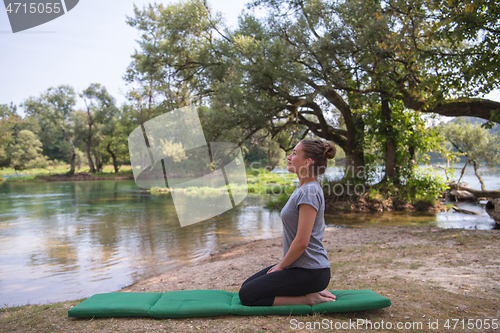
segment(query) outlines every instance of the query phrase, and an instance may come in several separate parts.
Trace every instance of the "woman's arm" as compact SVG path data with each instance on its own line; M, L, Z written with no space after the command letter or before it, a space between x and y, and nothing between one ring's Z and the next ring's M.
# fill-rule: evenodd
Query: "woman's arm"
M285 269L296 261L303 253L307 247L309 243L311 234L314 224L316 217L317 211L311 205L305 204L301 204L299 207L299 214L297 232L295 237L290 246L289 250L280 262L269 270L268 273Z

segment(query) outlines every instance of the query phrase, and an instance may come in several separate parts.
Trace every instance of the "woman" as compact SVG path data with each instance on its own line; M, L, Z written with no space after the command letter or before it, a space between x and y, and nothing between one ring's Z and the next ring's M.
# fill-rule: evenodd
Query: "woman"
M335 157L336 149L334 145L323 141L310 139L300 141L287 158L288 162L287 170L298 175L299 184L281 211L281 217L283 225L283 259L277 264L266 268L250 277L243 283L239 293L240 299L243 305L252 306L270 306L303 304L312 305L335 300L335 296L326 290L330 280L330 263L322 243L325 228L324 215L324 193L316 178L326 172L327 160Z

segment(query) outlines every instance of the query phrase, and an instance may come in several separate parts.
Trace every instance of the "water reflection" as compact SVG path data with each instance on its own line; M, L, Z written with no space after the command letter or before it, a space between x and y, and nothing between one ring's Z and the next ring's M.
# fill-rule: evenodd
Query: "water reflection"
M459 208L480 213L480 215L475 215L460 213L451 210L447 212L438 214L436 217L435 225L441 228L453 228L468 229L489 230L497 227L495 222L486 212L484 208L485 204L478 204L467 202L459 202L453 204Z

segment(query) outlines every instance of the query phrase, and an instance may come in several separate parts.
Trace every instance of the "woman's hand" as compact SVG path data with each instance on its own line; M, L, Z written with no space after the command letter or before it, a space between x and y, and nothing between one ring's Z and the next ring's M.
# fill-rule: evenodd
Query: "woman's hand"
M284 270L284 268L281 268L280 264L278 264L270 268L266 274L272 273L273 272Z

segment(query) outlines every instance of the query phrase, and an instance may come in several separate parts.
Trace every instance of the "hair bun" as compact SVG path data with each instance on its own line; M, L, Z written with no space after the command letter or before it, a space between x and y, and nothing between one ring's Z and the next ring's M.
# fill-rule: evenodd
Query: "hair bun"
M336 148L334 144L331 144L327 142L324 143L324 148L323 157L327 159L332 159L335 157L336 153Z

